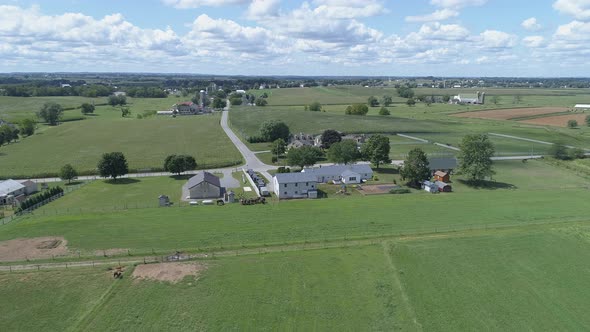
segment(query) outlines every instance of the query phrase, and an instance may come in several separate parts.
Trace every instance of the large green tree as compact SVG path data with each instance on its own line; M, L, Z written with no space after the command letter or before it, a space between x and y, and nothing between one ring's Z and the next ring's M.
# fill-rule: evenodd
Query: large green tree
M114 107L118 105L122 106L127 104L127 100L125 95L110 95L108 99L108 104Z
M21 121L20 126L20 133L25 136L30 136L34 134L35 130L35 121L32 119L25 119Z
M50 125L56 125L62 116L63 110L62 106L54 102L46 102L37 114L38 117L42 119Z
M74 168L71 164L65 164L60 170L59 175L60 179L64 180L69 182L67 183L71 183L71 180L75 179L78 175L77 171Z
M335 130L331 129L327 129L322 133L321 138L321 147L325 149L329 149L330 148L332 144L342 141L342 137L341 133Z
M382 98L381 103L386 107L390 106L393 102L393 101L392 97L388 95L384 95Z
M122 152L111 152L103 154L97 166L98 171L101 177L110 177L116 180L116 178L126 174L129 172L127 160Z
M272 142L279 138L281 138L286 141L288 141L290 135L290 131L288 126L284 122L276 120L267 120L261 124L260 129L260 136L264 141L268 142Z
M374 96L370 96L367 101L368 105L371 107L375 107L379 105L379 103L378 99Z
M19 129L8 124L4 124L0 126L0 145L4 144L5 143L9 143L14 140L18 139Z
M368 107L366 104L354 104L348 106L345 111L345 114L350 115L365 115L369 112Z
M400 171L400 174L403 180L406 181L407 185L412 187L419 188L422 181L431 179L431 175L429 167L429 163L426 155L422 149L418 148L413 148L408 154L408 155L404 161L404 164Z
M484 134L477 134L475 135L466 135L462 140L460 147L460 151L457 157L459 161L459 171L465 175L469 181L474 182L480 181L494 174L493 165L491 158L495 153L495 149L492 143L489 139L488 135Z
M272 142L271 149L271 153L275 156L279 157L277 156L284 154L286 151L287 145L284 139L280 138L278 138Z
M183 172L190 170L194 170L197 166L195 158L189 155L169 155L164 162L164 170L168 172L174 173L178 175Z
M353 140L341 140L343 141L332 144L327 153L327 156L329 160L335 163L343 164L347 164L355 161L359 159L360 155L356 142Z
M317 101L312 103L308 106L308 110L310 111L317 112L321 112L322 110L322 105L318 102Z
M313 166L322 156L322 152L319 148L310 146L304 146L300 148L291 148L287 153L287 160L290 165L298 166L302 168L306 166Z
M221 98L217 96L213 99L212 106L212 108L217 109L222 109L226 107L226 100Z
M88 114L94 113L95 109L95 107L93 104L87 103L83 103L81 106L81 113L85 115Z
M369 161L378 168L383 163L388 163L391 161L389 157L390 151L390 141L388 137L381 135L377 134L370 137L364 144L361 151L364 158Z

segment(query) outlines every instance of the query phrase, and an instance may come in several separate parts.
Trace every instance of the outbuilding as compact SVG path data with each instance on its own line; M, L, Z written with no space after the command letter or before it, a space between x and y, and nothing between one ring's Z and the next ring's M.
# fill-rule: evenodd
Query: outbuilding
M20 196L24 196L26 193L26 186L21 183L11 179L3 181L0 181L0 205L14 204L16 198Z
M351 170L345 170L341 175L341 179L342 183L347 184L357 184L361 182L361 175L358 173Z
M358 175L357 179L355 183L360 183L364 181L369 180L373 177L373 172L371 168L368 164L355 164L351 165L341 165L323 166L312 168L303 168L302 173L310 174L315 176L318 183L327 183L333 181L342 181L346 171L354 173Z
M435 183L438 188L439 192L452 192L452 187L446 183L441 181L436 181Z
M439 191L439 190L438 186L434 183L430 181L424 181L422 184L422 189L430 193L438 193Z
M436 171L434 174L434 179L437 181L445 182L449 182L450 180L450 176L448 172L440 171Z

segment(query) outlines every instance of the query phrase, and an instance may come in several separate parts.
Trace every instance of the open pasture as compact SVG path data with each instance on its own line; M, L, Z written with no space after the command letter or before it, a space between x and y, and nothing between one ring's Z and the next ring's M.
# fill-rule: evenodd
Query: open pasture
M114 110L103 110L89 120L64 123L54 127L50 127L32 136L0 148L1 177L27 177L56 174L64 164L70 163L81 173L94 173L98 161L104 152L120 151L124 153L131 170L161 169L166 156L172 154L189 154L195 157L199 168L213 168L234 165L241 162L241 156L219 125L220 115L190 116L173 118L167 117L155 117L144 119L113 117L108 114Z
M492 232L478 236L466 236L456 235L397 241L390 246L392 259L417 321L424 330L450 331L469 330L497 330L506 331L529 330L584 330L590 323L590 319L584 310L590 297L590 275L586 267L590 260L587 225L583 233L577 226L565 226L542 231Z
M107 99L103 98L71 97L73 96L63 97L59 96L43 97L18 97L0 96L0 119L12 122L17 122L26 118L31 118L36 119L36 114L46 102L54 102L60 104L64 109L68 109L80 107L81 104L86 102L89 103L102 104L106 103ZM67 118L71 116L81 116L80 109L72 109L74 110L64 112L64 118Z
M181 208L121 209L96 212L101 197L98 193L92 196L92 201L79 202L79 208L55 213L51 204L29 216L0 227L0 241L23 237L62 236L68 241L68 248L86 252L114 248L130 249L134 252L151 252L152 248L165 251L198 248L279 243L310 240L341 239L345 237L382 235L458 228L473 226L478 227L534 223L585 220L585 203L590 197L587 179L540 161L518 162L498 162L497 174L487 188L473 188L462 184L459 177L452 177L454 194L433 195L422 191L407 195L388 195L373 197L352 196L341 199L328 199L275 202L271 204L247 207L239 205L185 207ZM437 211L437 218L431 218L432 211ZM63 204L69 204L67 194ZM563 194L555 195L557 189ZM84 188L102 188L88 186Z
M510 120L510 119L526 117L548 114L563 112L567 111L567 108L551 107L544 107L540 108L520 108L506 109L488 110L480 111L464 112L453 114L453 116L467 118L479 118L483 119L504 120Z
M572 120L576 120L579 126L584 126L586 118L590 113L572 113L565 115L559 115L522 120L520 122L537 125L544 125L562 127L567 127L568 121Z

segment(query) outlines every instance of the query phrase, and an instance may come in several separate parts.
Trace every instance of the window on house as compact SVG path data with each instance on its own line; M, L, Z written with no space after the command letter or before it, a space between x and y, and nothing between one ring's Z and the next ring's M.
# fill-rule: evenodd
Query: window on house
M295 194L298 194L298 191L295 191Z
M306 182L306 186L309 186L309 184L310 183Z
M295 183L295 187L299 186L298 185L298 183Z
M287 184L284 184L285 189L287 186Z

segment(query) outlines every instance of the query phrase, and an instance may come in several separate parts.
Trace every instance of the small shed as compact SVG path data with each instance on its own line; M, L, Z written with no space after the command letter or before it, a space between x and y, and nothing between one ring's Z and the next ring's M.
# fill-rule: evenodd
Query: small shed
M232 191L228 191L230 192L225 193L224 197L226 202L229 203L234 203L235 201L235 193Z
M422 189L430 193L437 193L439 192L439 188L434 182L428 181L424 181L422 184Z
M160 195L159 198L159 206L161 207L165 207L170 205L170 200L168 196L166 195Z
M441 181L436 181L435 183L438 188L439 192L452 192L452 187L446 183Z
M351 170L345 170L341 175L341 181L346 184L356 184L361 183L361 175L358 173Z
M434 173L434 177L435 181L448 182L450 181L450 176L448 172L441 171L437 171Z

